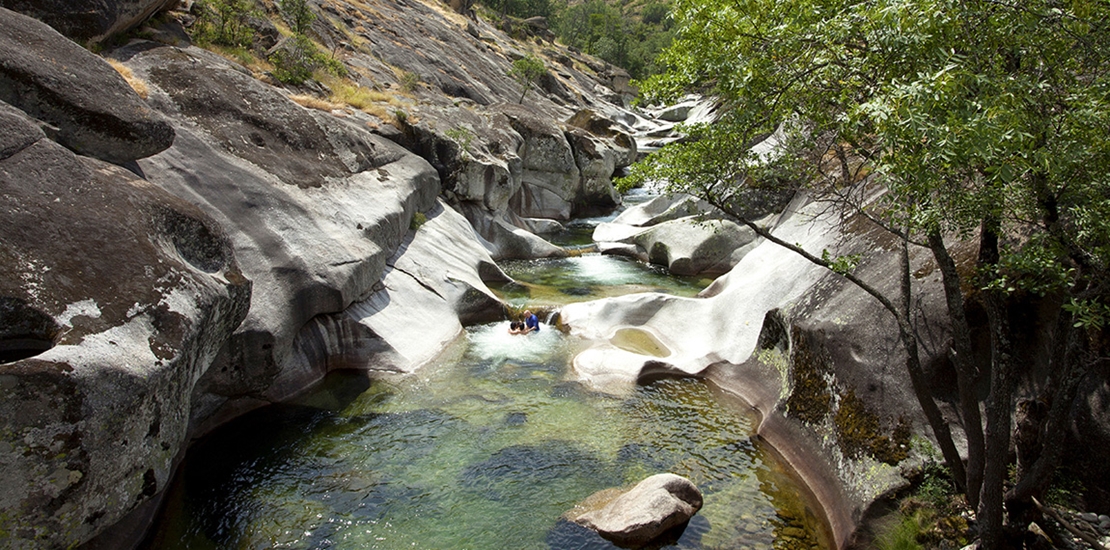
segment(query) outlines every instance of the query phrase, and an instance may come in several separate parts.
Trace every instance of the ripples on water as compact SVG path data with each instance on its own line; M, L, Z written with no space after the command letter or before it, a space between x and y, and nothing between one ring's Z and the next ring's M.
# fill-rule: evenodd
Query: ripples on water
M712 278L696 277L678 277L669 274L665 268L641 263L627 258L593 253L560 259L506 261L501 264L506 273L517 282L490 287L510 301L522 305L557 305L606 297L619 296L637 292L659 292L690 297L694 296L712 282Z
M532 337L508 335L506 322L470 328L466 352L460 360L428 367L415 376L371 383L358 373L336 373L312 394L295 403L272 406L247 415L199 442L190 452L148 548L202 549L229 548L531 549L616 548L597 536L558 517L597 490L634 483L651 474L669 471L691 478L705 494L705 506L670 548L821 548L823 536L790 478L749 438L754 420L704 383L692 380L661 380L621 398L594 393L567 379L566 366L577 345L548 326Z

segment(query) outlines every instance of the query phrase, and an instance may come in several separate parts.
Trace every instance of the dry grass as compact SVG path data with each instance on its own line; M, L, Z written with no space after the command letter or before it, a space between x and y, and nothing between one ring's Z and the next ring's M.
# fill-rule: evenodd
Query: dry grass
M344 80L338 80L327 84L332 88L331 100L336 102L345 104L364 111L373 106L383 103L400 107L403 103L393 94L366 88Z
M456 12L445 2L441 0L420 0L425 6L461 28L465 29L469 21L465 16Z
M146 82L135 75L131 69L115 59L107 59L108 63L118 72L137 94L144 100L148 98L149 94L149 88Z
M343 108L342 104L332 102L309 95L300 94L290 95L290 99L301 106L328 112Z

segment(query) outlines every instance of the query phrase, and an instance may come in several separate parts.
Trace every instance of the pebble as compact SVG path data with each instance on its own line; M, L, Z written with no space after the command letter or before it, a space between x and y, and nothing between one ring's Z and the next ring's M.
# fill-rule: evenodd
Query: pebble
M1079 515L1080 519L1089 523L1095 523L1099 521L1099 516L1093 513L1087 512Z

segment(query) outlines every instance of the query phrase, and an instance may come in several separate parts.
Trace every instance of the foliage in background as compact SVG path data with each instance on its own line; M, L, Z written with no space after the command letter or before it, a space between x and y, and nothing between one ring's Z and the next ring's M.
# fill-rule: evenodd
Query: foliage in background
M635 79L644 78L660 71L655 59L671 42L673 21L670 17L668 4L653 2L641 7L638 15L632 7L612 5L603 0L588 0L587 2L564 6L557 10L553 16L552 27L561 42L601 58L628 71Z
M673 11L677 36L661 58L669 70L642 83L647 99L665 102L692 91L716 94L725 102L724 117L712 128L692 128L690 142L668 146L633 168L631 182L666 181L673 190L695 194L743 220L742 210L755 189L803 190L887 229L904 259L911 244L929 248L939 265L951 321L959 404L969 445L966 471L922 372L911 319L912 277L905 276L903 288L884 294L844 265L839 271L890 311L906 352L906 372L956 482L978 513L983 548L1003 548L1004 500L1019 508L1044 492L1059 458L1067 411L1080 379L1108 355L1102 311L1110 311L1110 114L1110 4L1101 1L1007 0L675 0ZM1016 485L1003 495L1014 385L1027 364L1014 360L1020 338L1009 325L1010 309L1037 300L1056 305L1047 324L1058 328L1047 344L1051 377L1041 398L1054 407L1034 430L1046 434L1034 463L1023 465ZM976 363L965 304L981 304L992 340L986 359ZM836 268L836 257L813 255L751 223L756 232L822 266ZM961 239L977 239L980 255L958 270L953 245ZM781 126L786 139L769 155L752 154L748 148ZM991 387L982 418L975 386L989 380ZM886 190L877 203L860 179Z
M311 27L312 22L316 20L316 14L312 12L307 0L280 0L278 4L280 12L285 20L289 25L294 34L301 35L307 34Z
M543 61L533 55L530 54L514 61L507 74L522 86L523 91L518 103L522 103L526 95L536 84L539 80L547 71Z
M256 13L254 2L250 0L198 0L193 10L198 14L198 18L193 27L193 39L200 45L205 46L211 44L223 46L245 48L250 46L254 33L253 29L247 25L247 19Z
M601 58L628 71L635 78L644 78L659 71L655 58L671 42L673 21L669 14L669 4L661 0L650 0L644 5L634 5L626 0L619 3L610 3L604 0L590 0L580 3L571 3L566 0L482 0L483 5L503 17L507 15L519 18L540 16L548 18L550 27L560 42Z

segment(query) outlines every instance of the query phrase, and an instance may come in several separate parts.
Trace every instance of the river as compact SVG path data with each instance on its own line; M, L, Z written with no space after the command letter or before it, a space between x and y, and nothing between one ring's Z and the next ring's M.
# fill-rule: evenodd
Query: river
M700 379L662 379L619 396L593 392L573 380L569 365L575 353L587 345L546 325L535 335L513 336L503 322L472 326L438 361L409 376L369 376L359 372L336 372L303 398L255 411L215 431L192 446L168 494L147 549L335 548L340 549L616 549L597 535L560 517L596 490L633 484L654 473L671 472L690 478L705 494L705 506L685 528L654 548L811 550L831 547L830 538L811 497L768 448L752 435L758 419L745 403ZM654 267L623 259L587 253L566 259L507 263L502 267L519 282L495 289L511 303L548 306L648 290L694 295L710 281L670 277ZM585 228L564 236L563 245L579 245Z

